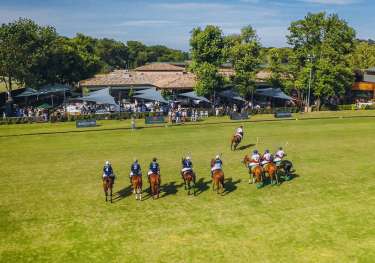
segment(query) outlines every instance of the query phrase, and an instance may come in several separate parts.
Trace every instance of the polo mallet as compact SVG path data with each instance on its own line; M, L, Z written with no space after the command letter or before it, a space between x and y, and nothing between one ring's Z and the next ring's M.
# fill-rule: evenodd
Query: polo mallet
M262 143L261 139L262 138L258 137L257 138L256 146Z

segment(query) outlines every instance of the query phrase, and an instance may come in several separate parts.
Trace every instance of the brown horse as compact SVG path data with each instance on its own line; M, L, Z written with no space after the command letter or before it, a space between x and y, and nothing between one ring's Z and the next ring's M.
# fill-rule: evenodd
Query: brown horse
M158 198L159 198L160 188L160 175L159 175L155 173L151 173L153 174L149 175L150 188L153 199Z
M249 175L252 177L249 179L249 183L258 183L263 181L262 176L263 172L263 168L260 166L256 166L252 169L249 169ZM249 167L249 163L251 162L251 158L247 155L246 155L243 160L243 162L248 169Z
M134 175L131 177L131 181L133 190L133 194L135 194L136 201L137 200L142 200L142 176L140 175Z
M219 194L221 189L222 194L224 191L224 172L221 170L215 170L214 172L213 170L212 181L212 190L215 191L215 186L216 188L217 194ZM213 158L211 161L211 168L214 166L215 162L215 161Z
M236 134L232 137L231 144L231 150L234 150L235 151L238 145L241 141L241 139L242 139L240 135Z
M103 179L103 189L105 194L106 202L108 201L108 194L110 197L110 201L112 204L112 191L114 182L114 178L110 176L105 176Z
M195 175L193 171L191 170L189 170L184 172L183 171L182 175L184 182L185 186L185 190L188 190L188 195L190 195L191 186L193 189L193 194L194 196L196 192L195 187ZM192 183L192 187L191 185Z
M269 175L268 176L270 179L272 185L275 180L278 185L279 183L279 182L277 174L277 168L276 166L272 161L264 166L264 173Z

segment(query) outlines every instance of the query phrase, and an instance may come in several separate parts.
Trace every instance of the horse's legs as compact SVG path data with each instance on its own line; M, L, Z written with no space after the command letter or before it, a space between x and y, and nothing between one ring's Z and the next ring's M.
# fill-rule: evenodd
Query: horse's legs
M112 185L110 188L110 201L112 204Z

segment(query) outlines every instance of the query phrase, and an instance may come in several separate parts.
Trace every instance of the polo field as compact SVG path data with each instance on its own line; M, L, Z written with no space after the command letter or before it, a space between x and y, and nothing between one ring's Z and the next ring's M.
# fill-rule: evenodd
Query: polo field
M291 120L275 120L272 115L254 116L248 121L231 121L227 118L210 118L196 124L145 126L144 120L137 120L137 130L130 129L130 121L98 121L98 127L77 129L74 122L61 123L5 125L0 126L0 159L1 165L0 188L1 195L0 212L0 262L225 262L375 262L375 175L374 156L375 115L372 111L294 114ZM274 153L281 145L284 149L295 170L293 179L277 185L266 185L259 189L249 182L248 170L242 162L245 155L256 149L263 153L266 148ZM188 195L181 177L181 157L191 152L196 178L196 194ZM154 200L150 195L147 179L148 166L153 156L159 160L161 177L160 198ZM221 153L225 177L223 194L212 192L210 160ZM140 161L143 174L143 190L142 201L135 200L129 180L130 165L135 157ZM113 203L105 202L102 184L102 168L106 159L111 162L116 178L113 190ZM231 141L234 131L240 124L244 125L244 137L235 151L231 151Z

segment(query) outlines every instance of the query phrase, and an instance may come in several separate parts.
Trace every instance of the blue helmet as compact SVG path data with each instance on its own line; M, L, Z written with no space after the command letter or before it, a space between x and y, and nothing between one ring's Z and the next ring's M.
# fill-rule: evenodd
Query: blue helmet
M266 148L265 153L269 153L269 150L267 149Z
M279 147L279 150L283 150L283 148L281 147Z
M258 154L258 150L254 150L253 153L254 154Z

